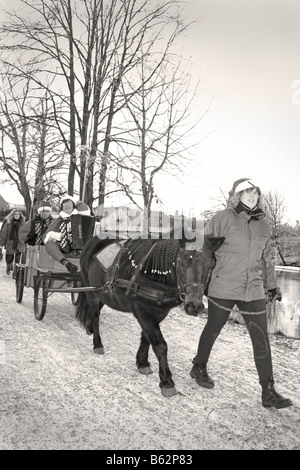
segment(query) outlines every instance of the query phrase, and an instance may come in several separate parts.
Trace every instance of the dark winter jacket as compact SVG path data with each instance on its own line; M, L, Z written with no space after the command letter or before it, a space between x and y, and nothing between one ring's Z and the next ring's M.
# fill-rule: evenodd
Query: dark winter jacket
M17 209L13 209L7 217L7 221L4 226L2 231L0 233L0 247L6 247L6 254L13 254L17 252L24 253L25 251L25 244L19 238L19 229L23 226L25 222L25 218L21 211ZM20 217L18 220L14 219L14 215L15 211L20 213Z
M275 269L271 261L271 242L269 229L262 212L250 214L243 210L239 212L230 208L217 213L208 223L205 228L205 233L214 237L225 237L225 241L215 253L216 263L212 273L208 291L208 296L224 299L251 301L265 298L265 291L276 288Z
M84 206L80 209L75 208L71 214L68 214L61 210L58 218L54 219L45 233L44 232L43 241L45 244L49 241L57 242L61 246L62 251L69 252L70 250L70 238L72 238L71 229L70 219L71 215L76 215L78 214L88 216L94 218L90 213L90 210L86 204L78 200L78 205L81 204L87 207L88 211ZM62 246L62 235L60 231L60 226L63 219L66 223L66 226L68 234L67 238L68 240L68 245L63 250Z
M52 215L45 219L38 215L36 217L30 220L23 225L20 229L19 236L20 240L30 245L43 245L43 236L49 227L53 219Z
M54 219L44 234L43 238L43 242L46 243L50 241L60 242L61 238L60 226L63 219L69 222L70 220L70 216L73 215L78 215L78 211L75 207L73 211L70 215L62 211L60 211L59 216L58 218Z

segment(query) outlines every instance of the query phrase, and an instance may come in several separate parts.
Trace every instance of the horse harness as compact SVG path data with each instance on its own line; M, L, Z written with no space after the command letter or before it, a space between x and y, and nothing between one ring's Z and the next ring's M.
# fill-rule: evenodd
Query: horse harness
M138 276L153 250L157 242L157 241L151 245L151 246L136 265L132 263L135 267L133 274L129 280L117 277L121 258L126 248L124 245L122 245L114 260L110 270L110 279L99 289L104 293L109 293L115 290L115 288L121 288L125 289L125 296L139 297L156 303L161 305L173 302L178 305L185 300L185 290L187 287L194 286L204 288L204 285L200 283L189 283L181 284L179 274L180 255L177 255L175 266L176 272L177 288L161 289L154 287L143 286L137 280ZM194 253L189 257L193 259Z

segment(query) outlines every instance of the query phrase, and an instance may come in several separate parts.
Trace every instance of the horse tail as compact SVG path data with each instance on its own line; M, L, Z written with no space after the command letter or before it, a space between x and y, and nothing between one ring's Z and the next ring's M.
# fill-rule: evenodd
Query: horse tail
M85 293L84 291L80 293L78 305L76 307L75 316L78 321L85 327L86 327L90 318L89 311L89 306L87 300L86 291Z
M99 243L99 239L95 236L86 243L82 251L80 259L81 273L81 286L89 286L88 272L89 264L95 251ZM91 325L92 323L92 314L90 305L88 301L88 296L86 292L82 291L79 296L79 301L75 311L75 317L82 325L86 330L87 334L92 334L92 329Z

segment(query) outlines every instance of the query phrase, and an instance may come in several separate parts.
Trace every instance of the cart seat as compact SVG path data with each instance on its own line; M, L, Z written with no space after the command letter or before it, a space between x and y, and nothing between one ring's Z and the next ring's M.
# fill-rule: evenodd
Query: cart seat
M49 271L58 272L68 272L67 268L59 262L57 261L49 255L45 247L46 246L40 246L40 248L37 254L36 267L39 270L45 272ZM79 272L80 268L80 258L68 258L66 254L65 256L71 263L76 265L78 269Z
M36 276L38 271L42 272L65 273L69 273L66 267L52 258L46 250L45 246L41 246L37 245L32 246L28 245L26 252L26 260L25 264L18 263L18 267L25 268L25 274L24 285L27 287L34 287L34 276ZM80 258L68 258L71 262L77 266L79 273L80 271Z

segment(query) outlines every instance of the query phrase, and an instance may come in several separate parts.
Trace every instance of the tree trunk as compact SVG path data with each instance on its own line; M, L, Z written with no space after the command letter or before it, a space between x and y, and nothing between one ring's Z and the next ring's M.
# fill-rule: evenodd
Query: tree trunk
M69 126L70 136L70 163L68 175L68 194L73 196L74 192L74 185L76 162L76 127L75 112L76 108L75 99L75 83L74 62L73 39L72 11L71 1L69 0L68 3L68 24L70 29L69 32L69 42L70 64L69 90L70 92L70 122Z
M276 243L277 250L281 260L284 266L288 265L287 264L284 258L278 243Z
M114 109L115 97L120 81L116 80L113 85L109 111L105 139L104 144L104 148L100 172L99 193L98 200L99 206L104 206L106 186L106 181L107 163L108 153L110 142L110 136L112 127L112 123L114 114Z

